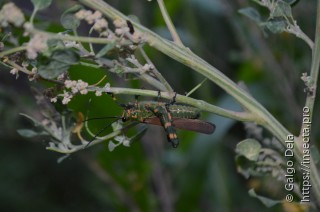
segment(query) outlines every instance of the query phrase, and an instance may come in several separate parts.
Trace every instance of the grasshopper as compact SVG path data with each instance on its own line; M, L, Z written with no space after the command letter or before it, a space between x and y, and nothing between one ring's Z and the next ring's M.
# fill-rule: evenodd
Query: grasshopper
M163 126L167 134L168 140L172 145L175 149L179 143L175 128L183 129L208 134L212 134L215 129L215 125L209 122L206 122L198 119L200 116L200 110L191 106L175 104L170 104L162 102L153 102L141 102L140 103L121 105L125 108L121 117L123 122L128 121L126 120L137 121L143 123Z

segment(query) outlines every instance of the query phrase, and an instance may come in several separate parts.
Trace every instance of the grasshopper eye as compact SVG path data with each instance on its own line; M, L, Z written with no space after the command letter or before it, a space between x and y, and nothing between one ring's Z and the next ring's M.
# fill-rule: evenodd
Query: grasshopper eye
M127 118L125 117L120 118L122 119L122 122L126 122L127 120Z

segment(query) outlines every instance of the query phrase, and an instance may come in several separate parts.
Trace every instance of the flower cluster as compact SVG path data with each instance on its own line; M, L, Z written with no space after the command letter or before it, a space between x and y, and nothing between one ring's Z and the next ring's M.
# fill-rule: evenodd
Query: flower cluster
M18 7L16 7L14 3L6 3L2 8L0 12L0 25L3 27L7 27L9 23L12 24L17 27L20 27L25 21L24 15Z
M113 23L114 24L116 28L115 32L117 35L121 35L129 32L130 30L126 23L123 19L115 19Z
M80 20L85 20L89 25L93 24L93 29L99 32L103 32L102 31L107 29L108 27L108 23L106 19L102 17L102 15L100 11L96 11L93 13L89 10L81 9L83 10L79 10L74 16Z
M78 81L72 80L66 80L64 83L66 88L72 89L71 90L73 94L80 92L79 93L83 94L87 94L88 93L87 86L88 88L88 83L81 80L76 80Z
M74 95L74 94L79 93L84 95L88 93L87 86L88 88L88 83L81 80L66 80L64 83L66 89L72 90L70 91L72 92L65 90L63 94L57 95L63 97L62 104L68 104L71 100ZM57 97L53 97L52 99L51 97L51 102L57 102Z
M30 40L27 45L27 57L30 59L35 59L38 55L38 53L46 49L47 47L47 41L48 37L43 34L35 34Z

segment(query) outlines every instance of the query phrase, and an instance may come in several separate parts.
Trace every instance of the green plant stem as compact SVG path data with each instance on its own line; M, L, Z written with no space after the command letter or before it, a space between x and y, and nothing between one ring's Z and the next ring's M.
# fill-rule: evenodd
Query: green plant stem
M34 7L33 11L31 15L30 20L29 20L32 25L33 25L35 16L38 10L38 8Z
M182 95L177 94L176 97L176 101L180 103L182 103L193 106L200 109L200 110L210 112L225 117L241 121L255 121L256 117L254 116L249 112L241 112L233 111L221 108L208 103L207 102ZM117 95L121 94L130 95L137 95L154 97L158 97L159 92L154 90L139 89L125 88L112 87L107 89L99 87L92 86L88 88L88 91L94 92L98 90L98 91L105 92L110 92ZM162 99L172 100L172 93L170 92L160 92L160 95Z
M20 66L14 62L10 60L8 60L5 62L14 68L18 69L17 70L22 72L28 75L30 75L34 74L25 68Z
M290 133L259 103L248 93L240 88L232 81L219 71L219 70L212 66L196 55L189 49L184 47L181 47L163 38L124 15L106 3L100 0L78 0L81 2L91 8L101 11L105 15L113 19L117 19L130 20L135 28L141 32L149 45L162 52L172 58L188 66L209 79L219 86L232 96L247 110L254 114L258 123L273 133L284 146L286 138Z
M313 92L311 95L309 93L307 96L305 107L309 108L309 119L312 123L315 100L317 87L317 85L319 72L320 60L320 0L318 0L317 3L317 18L316 22L315 43L314 48L313 50L311 67L310 76L311 81L309 85ZM319 205L320 199L320 178L319 173L317 169L316 164L314 159L311 154L310 163L310 170L312 189L313 193L315 197ZM309 131L309 137L311 134L311 128L312 124L307 123L303 123L300 131L299 142L302 147L303 143L303 133L304 129L308 129Z
M307 95L305 106L306 107L308 107L310 111L309 116L310 114L310 120L312 120L313 116L314 105L315 101L317 86L319 70L320 60L320 4L318 0L317 13L317 21L316 25L315 42L315 46L312 53L312 60L310 74L310 80L311 80L309 88L313 89L312 95ZM303 124L301 128L302 133L302 129L307 127L307 124Z
M2 52L0 52L0 58L4 58L2 57L12 54L16 52L24 51L28 48L25 46L21 46L13 48L12 48Z
M155 66L146 53L141 46L139 46L139 50L144 58L147 62L147 63L152 65L154 67L151 71L162 84L163 85L164 85L166 91L171 92L173 93L173 89L172 88L168 82L166 80L156 68ZM164 91L164 89L160 89L163 91Z
M63 149L55 147L46 147L47 150L49 150L65 154L70 154L84 149L87 145L86 144L84 145L80 145L72 147L74 148L67 149ZM117 130L105 136L100 138L101 139L96 139L90 143L90 146L95 145L99 143L103 142L116 136L122 133L122 130Z
M164 4L163 0L157 0L161 13L170 32L174 42L178 45L180 46L184 46L174 26L170 17Z
M93 37L76 36L68 35L62 35L54 33L42 31L37 29L33 29L33 30L29 31L34 34L41 34L46 36L50 39L58 39L68 41L72 41L88 43L103 44L108 44L118 42L120 42L120 40L118 39L110 40L112 39ZM130 41L121 40L121 46L122 45L130 45L133 43Z

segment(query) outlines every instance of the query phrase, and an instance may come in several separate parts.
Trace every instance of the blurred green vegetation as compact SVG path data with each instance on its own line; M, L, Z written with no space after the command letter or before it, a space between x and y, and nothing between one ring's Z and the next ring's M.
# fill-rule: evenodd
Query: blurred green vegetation
M136 142L129 148L121 146L112 152L108 151L107 142L82 151L73 155L58 165L57 160L61 155L45 150L46 141L42 139L34 140L26 140L16 133L17 129L31 127L30 123L18 115L22 112L38 118L42 109L33 97L28 80L22 75L16 81L3 66L0 73L0 134L1 138L0 159L0 211L7 211L172 211L283 211L282 206L277 206L267 210L258 200L249 196L247 191L253 187L259 192L277 199L283 198L283 190L274 179L246 179L237 173L234 158L234 150L237 143L247 136L242 123L208 114L203 114L202 119L214 122L217 127L216 133L209 136L190 132L178 131L181 144L178 149L172 149L166 140L165 133L161 127L150 127L144 137ZM287 127L294 133L298 133L305 96L300 75L309 70L311 53L307 45L291 35L285 34L264 36L255 24L237 12L241 7L252 5L249 1L190 0L186 1L178 0L165 2L184 44L236 82L243 81L251 93ZM163 75L178 93L182 94L190 90L204 78L147 46L146 51ZM169 34L159 11L156 1L124 0L120 1L110 0L109 3L124 13L136 15L142 24L149 27L163 36L169 38ZM86 96L76 96L69 105L75 115L79 112L86 114L89 110L92 117L116 115L121 115L121 109L117 104L135 101L133 96L117 96L116 104L109 96L97 97L90 94ZM220 89L207 81L193 96L226 108L240 110L239 106ZM302 28L312 39L315 15L315 1L302 1L292 10ZM45 22L41 26L58 32L59 15L72 4L65 1L55 1L48 11L40 13L39 22ZM73 66L70 74L73 79L85 79L89 84L98 82L106 72L102 70L95 70L87 67ZM140 88L148 86L136 81L126 81L116 76L107 74L111 85ZM91 130L97 132L111 120L100 120L89 123ZM31 5L28 1L14 0L30 16ZM312 141L319 141L318 120L314 120ZM283 75L287 78L291 93L284 89L284 83L278 75ZM31 86L41 90L41 86L31 82ZM314 114L319 112L318 103ZM278 66L280 70L272 70Z

